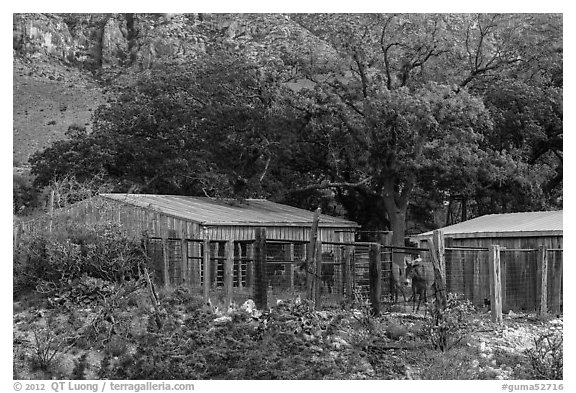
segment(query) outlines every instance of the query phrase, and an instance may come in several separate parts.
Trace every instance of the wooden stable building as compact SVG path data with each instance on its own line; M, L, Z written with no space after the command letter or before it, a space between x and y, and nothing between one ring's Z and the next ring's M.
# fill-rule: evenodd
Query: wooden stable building
M512 249L530 249L545 246L550 249L561 249L563 245L563 210L558 211L511 213L486 215L453 225L441 228L447 243L453 246L480 247L487 247L491 245L496 245ZM432 231L413 236L410 238L422 244L432 235Z
M269 276L286 275L287 286L294 286L294 270L306 257L307 251L305 245L309 240L314 216L313 212L261 199L248 199L243 201L202 197L137 194L101 194L89 202L76 204L72 214L75 220L90 223L108 221L119 223L130 237L147 239L148 252L152 260L157 279L162 283L172 285L185 284L195 287L204 286L204 276L209 275L212 286L224 285L225 269L229 260L235 287L251 286L252 265L254 249L251 245L255 238L255 228L264 228L268 244ZM360 226L352 221L321 214L318 225L318 239L323 242L322 252L329 253L336 247L330 243L350 243L354 241L355 233ZM291 261L291 263L272 263L275 259L279 261ZM209 272L204 265L209 260Z
M215 199L203 197L137 194L102 194L98 196L111 204L111 218L121 223L129 233L138 236L145 232L149 237L200 239L208 238L215 241L245 241L254 239L254 229L258 227L266 228L267 238L281 240L308 241L313 218L313 212L261 199L248 199L242 202L234 199ZM323 241L336 242L353 242L354 234L359 225L351 221L322 214L319 223L319 236Z
M448 291L463 294L475 304L480 305L490 296L489 271L489 248L496 246L502 274L503 310L533 310L539 307L541 283L545 282L547 287L548 308L554 312L562 312L563 230L563 211L559 211L512 213L487 215L446 227L440 229L444 236L446 267L446 286ZM420 247L425 247L433 232L427 232L419 235L411 236L411 240L418 243ZM542 269L547 271L546 280L542 280Z

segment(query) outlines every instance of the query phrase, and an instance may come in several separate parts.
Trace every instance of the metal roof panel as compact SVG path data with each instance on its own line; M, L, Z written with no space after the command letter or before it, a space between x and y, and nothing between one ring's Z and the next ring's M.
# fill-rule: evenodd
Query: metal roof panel
M310 226L313 218L313 212L261 199L248 199L243 202L231 199L213 199L205 197L141 194L100 194L102 197L126 203L206 225L245 225L249 226L262 225L276 226L285 224L292 226L298 224L305 226ZM322 214L319 225L323 227L360 227L355 222Z
M496 234L520 236L524 233L528 236L533 236L533 232L554 233L562 235L563 229L563 210L558 211L532 212L497 214L486 215L463 222L442 228L441 229L444 235L450 235L479 234L492 233ZM423 237L432 235L432 231L416 235L416 237Z

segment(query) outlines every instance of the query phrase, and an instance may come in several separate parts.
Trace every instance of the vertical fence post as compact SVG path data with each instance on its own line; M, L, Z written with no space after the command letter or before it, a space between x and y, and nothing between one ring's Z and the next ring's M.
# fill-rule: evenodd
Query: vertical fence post
M314 257L316 248L315 247L315 240L311 240L306 249L306 290L307 294L306 295L308 300L313 300L313 287L314 279L315 261Z
M314 304L316 310L320 309L321 305L321 288L323 283L322 278L322 264L323 260L322 255L322 244L319 235L315 245L315 255L314 259L315 261L315 265L314 272L315 272L313 284L314 292Z
M474 305L482 304L484 299L483 298L482 290L483 286L481 284L486 280L481 279L481 272L480 253L485 251L482 251L475 253L472 259L473 269L473 278L472 291L473 295L472 296L472 301Z
M462 293L465 294L464 290L466 278L464 274L460 260L455 261L455 256L453 252L446 255L446 251L445 248L452 246L452 239L447 239L442 236L443 241L442 247L444 248L443 252L444 256L444 270L446 282L446 293L453 292L458 292L458 284L462 284ZM459 280L453 280L453 277L461 277L462 282L456 282Z
M211 280L212 280L211 284L213 288L218 288L219 284L218 280L219 276L219 265L223 265L222 259L224 255L224 245L221 241L217 241L213 243L214 245L214 250L213 261L211 265ZM223 285L223 275L221 279L222 280L220 284Z
M191 285L195 288L201 288L201 272L202 244L197 242L190 242L188 247L190 251L193 258L189 258L190 263Z
M233 287L233 277L234 255L234 245L233 240L228 240L225 244L225 256L223 268L223 275L224 297L224 308L227 310L230 305L232 297Z
M295 269L294 262L294 243L284 244L284 260L291 262L284 265L284 269L288 276L290 290L293 291L294 289L294 267Z
M309 301L315 299L314 293L315 294L314 288L315 278L315 274L317 255L317 247L316 243L318 238L318 226L321 212L321 208L319 206L314 213L312 225L311 226L309 247L307 255L307 261L306 265L307 275L307 292Z
M161 241L162 243L163 265L163 277L164 285L165 287L170 285L169 266L169 251L168 242L167 238L163 237Z
M237 262L236 266L237 272L237 282L238 288L242 288L243 286L243 280L242 267L243 263L242 250L242 243L238 242L235 247L237 258Z
M445 256L444 237L442 231L438 230L435 230L431 239L427 242L432 260L434 274L435 296L438 306L443 310L446 306L447 302L446 297L446 273Z
M501 302L503 310L507 310L509 306L507 296L506 297L507 289L507 276L508 266L507 260L510 258L504 258L500 257L500 269L501 273L500 280L500 291L502 299ZM502 251L504 251L507 249L504 247L500 247L500 255L502 255ZM511 280L511 288L513 286ZM510 303L512 304L513 300Z
M191 273L188 264L188 244L185 238L185 236L182 232L180 233L181 239L181 254L182 276L182 284L189 286L192 286Z
M550 311L558 315L562 310L562 303L563 275L563 250L561 254L557 254L552 260L552 270L551 283L549 283L550 289L550 297L549 301L550 305Z
M257 309L263 310L267 308L267 297L266 262L266 232L265 228L255 228L254 255L254 299Z
M353 297L353 285L354 279L353 256L353 246L345 246L343 252L344 252L343 259L344 266L343 273L343 278L345 291L345 295L350 299L354 298Z
M377 243L370 244L369 253L369 271L370 293L370 297L373 314L377 316L380 315L380 304L382 291L381 280L382 271L381 262L381 245Z
M545 316L548 311L548 301L547 297L548 293L548 251L546 245L540 245L538 249L537 268L537 290L538 312L539 316Z
M501 280L500 248L500 245L491 245L489 248L489 263L490 285L490 300L492 321L498 323L502 323L502 303Z
M337 293L341 298L344 292L343 286L342 275L343 277L342 271L343 265L342 261L343 247L341 246L334 246L334 270L333 268L334 275L334 280L333 291Z
M211 282L210 271L211 273L210 264L210 242L209 238L205 238L203 242L202 252L203 262L203 297L205 302L208 302L210 290Z
M435 230L433 233L433 239L438 258L439 267L441 272L446 276L446 270L445 247L445 240L443 234L443 232L439 230Z
M255 249L255 243L251 243L246 245L246 287L253 290L254 282L254 271Z

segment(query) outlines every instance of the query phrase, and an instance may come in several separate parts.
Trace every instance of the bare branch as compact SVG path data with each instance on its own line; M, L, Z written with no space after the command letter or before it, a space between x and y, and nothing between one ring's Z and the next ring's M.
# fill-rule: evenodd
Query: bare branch
M290 191L292 193L300 193L319 189L336 188L360 188L371 180L372 180L372 177L369 177L355 183L345 182L330 182L326 181L319 184L316 184L301 188Z
M388 90L392 90L392 82L390 68L389 51L393 46L400 45L397 42L388 44L389 45L385 46L385 38L387 29L389 24L395 16L394 14L388 18L384 24L380 38L380 45L383 53L384 59L385 70L387 79L387 86Z
M265 167L262 174L261 175L259 179L259 181L261 184L263 180L266 175L269 168L270 162L271 162L271 158L269 155L266 161Z
M367 98L367 88L369 83L364 64L361 62L356 52L354 52L353 58L358 67L358 69L361 79L363 96Z

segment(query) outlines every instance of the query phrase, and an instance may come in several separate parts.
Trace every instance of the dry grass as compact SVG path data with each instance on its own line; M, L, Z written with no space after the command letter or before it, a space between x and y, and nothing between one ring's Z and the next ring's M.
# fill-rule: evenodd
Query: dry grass
M25 166L31 154L48 146L53 142L64 138L64 134L70 125L75 124L89 128L92 112L105 100L101 89L86 76L82 75L78 70L54 63L43 61L31 65L15 57L13 65L13 162L15 167Z

